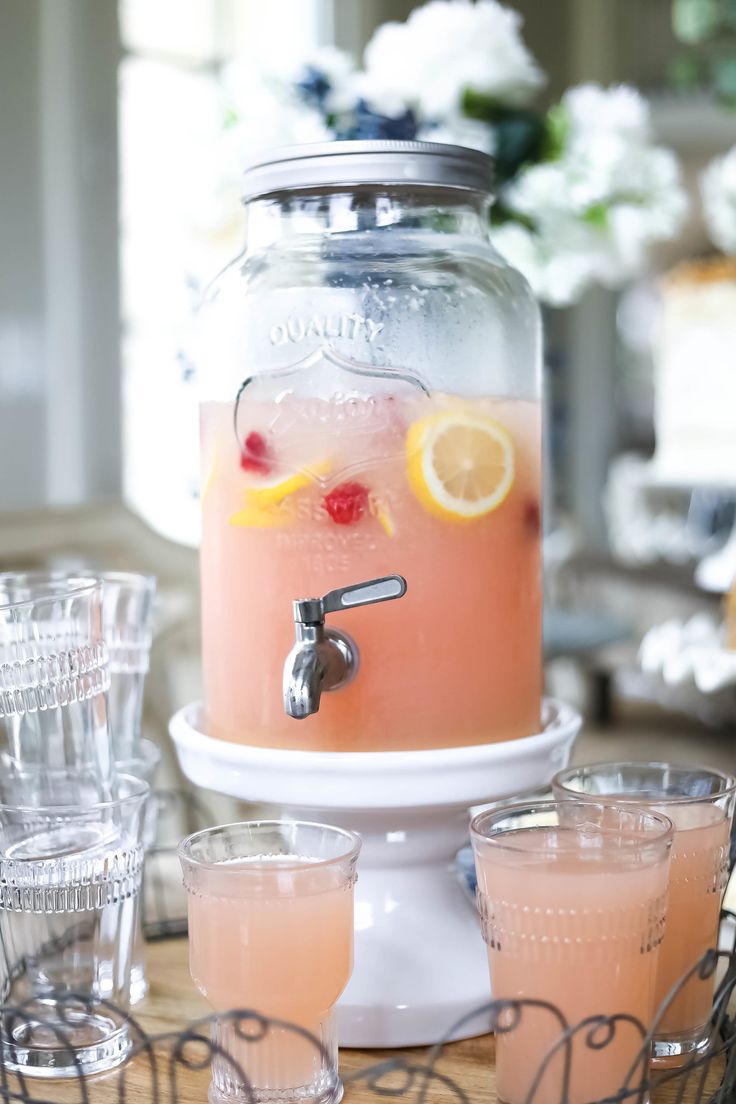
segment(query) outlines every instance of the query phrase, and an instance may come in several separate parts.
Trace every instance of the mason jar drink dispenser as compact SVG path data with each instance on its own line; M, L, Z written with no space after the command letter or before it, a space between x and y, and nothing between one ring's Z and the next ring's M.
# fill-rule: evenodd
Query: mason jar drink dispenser
M494 250L488 228L493 162L480 152L437 143L364 141L294 147L273 153L244 173L248 239L243 252L214 283L200 316L198 358L202 382L202 596L207 725L210 736L253 745L326 751L391 751L468 745L513 739L539 732L541 687L540 482L540 331L537 307L525 282Z

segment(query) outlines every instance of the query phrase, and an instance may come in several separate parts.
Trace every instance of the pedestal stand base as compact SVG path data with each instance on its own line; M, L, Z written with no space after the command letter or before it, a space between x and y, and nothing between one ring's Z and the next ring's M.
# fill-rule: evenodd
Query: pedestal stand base
M276 750L229 743L207 737L202 705L192 704L172 717L170 729L184 774L198 785L240 798L277 805L289 819L318 820L359 831L364 841L355 893L355 971L337 1007L341 1046L390 1047L433 1044L449 1034L456 1022L489 1001L490 996L486 955L473 905L461 886L453 859L467 837L469 807L546 784L554 772L566 765L581 722L578 714L560 703L546 701L543 710L544 730L537 735L504 743L426 751L363 753L329 753ZM488 1031L488 1020L478 1017L457 1030L453 1037L466 1038Z

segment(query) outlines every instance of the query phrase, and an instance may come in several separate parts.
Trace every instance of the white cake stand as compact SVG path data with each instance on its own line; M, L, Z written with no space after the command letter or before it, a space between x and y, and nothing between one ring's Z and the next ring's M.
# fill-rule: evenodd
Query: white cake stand
M242 799L277 805L285 816L327 822L358 831L363 839L355 901L355 968L338 1008L340 1045L355 1047L391 1047L433 1044L448 1034L454 1023L489 1001L488 963L473 906L461 885L452 860L467 838L469 807L546 784L554 772L566 765L582 720L573 710L555 701L545 701L541 733L514 741L477 746L410 752L334 753L269 749L225 742L206 736L202 705L195 703L176 713L169 724L183 773L197 785ZM454 1033L457 1039L487 1032L489 1024L480 1016Z

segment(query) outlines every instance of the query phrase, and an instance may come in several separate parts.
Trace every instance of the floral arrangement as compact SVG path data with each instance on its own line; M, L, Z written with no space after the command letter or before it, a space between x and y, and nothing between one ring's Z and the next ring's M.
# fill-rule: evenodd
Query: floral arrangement
M723 156L713 159L702 174L700 183L705 221L711 239L715 245L725 253L736 256L736 145Z
M234 64L223 76L228 105L227 141L233 168L260 147L296 141L385 138L441 141L476 147L494 155L496 168L496 201L492 213L495 246L527 277L539 298L553 305L569 304L594 282L614 286L635 276L644 267L650 245L676 235L688 206L674 154L653 144L647 104L633 88L586 85L571 89L545 114L531 105L546 79L521 39L521 16L494 0L432 0L414 11L405 23L390 22L380 26L367 46L360 69L349 55L332 47L290 62L278 73L259 73L252 65Z

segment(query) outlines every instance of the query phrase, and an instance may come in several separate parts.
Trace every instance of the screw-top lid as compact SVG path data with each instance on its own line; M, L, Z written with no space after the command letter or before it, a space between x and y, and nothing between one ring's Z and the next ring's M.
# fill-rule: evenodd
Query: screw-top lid
M246 168L243 179L243 198L247 200L273 193L289 190L340 185L382 184L431 185L484 193L491 192L493 177L493 158L478 150L441 143L389 140L366 140L362 141L338 141L282 147L263 154Z

